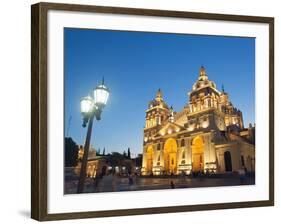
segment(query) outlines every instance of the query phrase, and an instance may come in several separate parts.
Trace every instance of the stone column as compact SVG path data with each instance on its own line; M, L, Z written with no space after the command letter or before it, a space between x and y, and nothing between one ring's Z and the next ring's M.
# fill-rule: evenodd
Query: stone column
M208 134L204 134L206 135L203 135L204 147L204 171L209 168L209 165L208 165L210 161L210 145L209 138Z
M191 166L188 167L191 169L192 167L192 154L191 141L191 137L188 137L186 140L186 163Z
M146 160L146 151L144 146L143 151L142 165L141 172L146 172L147 171L146 168L147 161Z
M211 140L212 140L211 133L208 133L204 135L204 154L205 164L205 168L211 168L215 166L214 163L215 165L216 158L216 154L214 146ZM207 163L209 164L206 164Z

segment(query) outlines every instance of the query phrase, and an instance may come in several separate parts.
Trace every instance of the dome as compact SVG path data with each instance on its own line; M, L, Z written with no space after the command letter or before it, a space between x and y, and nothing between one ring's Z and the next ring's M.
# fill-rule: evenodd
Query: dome
M168 109L168 105L164 102L163 98L163 94L161 90L162 89L158 89L158 90L154 99L149 102L148 108L152 108L157 106Z
M216 85L213 81L209 80L202 81L198 80L199 81L196 81L192 88L193 91L199 89L203 88L204 87L211 87L216 89Z
M200 68L198 80L195 83L192 88L193 92L195 90L200 89L204 87L211 87L216 89L216 85L213 81L209 80L207 75L206 70L202 65Z

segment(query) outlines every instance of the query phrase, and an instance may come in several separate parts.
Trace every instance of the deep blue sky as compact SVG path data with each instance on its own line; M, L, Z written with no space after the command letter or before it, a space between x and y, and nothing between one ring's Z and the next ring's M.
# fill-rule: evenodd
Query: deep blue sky
M106 85L111 91L108 103L103 112L101 121L95 121L91 143L96 149L105 147L107 152L117 151L122 152L130 146L132 153L142 153L143 128L145 121L145 112L148 102L153 99L158 88L162 89L165 101L177 111L181 110L188 100L187 94L198 77L199 68L202 64L206 68L209 79L214 81L220 91L223 83L226 92L228 92L232 103L243 112L245 126L255 122L255 38L249 38L194 35L164 34L154 33L95 30L64 28L65 46L65 133L68 128L68 118L72 117L69 129L69 135L79 144L84 144L86 129L81 127L82 121L80 110L80 99L89 94L91 90L99 84L104 75Z

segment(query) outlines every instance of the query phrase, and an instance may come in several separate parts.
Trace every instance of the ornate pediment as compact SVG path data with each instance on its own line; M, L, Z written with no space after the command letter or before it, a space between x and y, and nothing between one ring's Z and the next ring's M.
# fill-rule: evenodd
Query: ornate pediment
M167 122L158 132L156 135L156 137L167 135L174 133L180 132L186 129L184 127L177 124L173 122Z

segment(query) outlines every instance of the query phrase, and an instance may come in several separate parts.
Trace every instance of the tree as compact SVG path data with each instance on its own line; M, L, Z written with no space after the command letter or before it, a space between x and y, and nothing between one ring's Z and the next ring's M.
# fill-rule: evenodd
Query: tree
M128 159L131 159L131 156L130 147L128 147L127 155Z
M72 167L77 165L78 154L79 150L79 146L73 140L71 137L65 137L65 167Z
M109 163L113 168L115 170L116 165L117 167L121 165L122 164L124 160L124 156L118 152L113 152L110 154L109 155L107 159Z
M141 167L142 167L142 156L143 158L142 154L138 154L136 158L135 157L136 165L136 166Z
M105 154L105 146L103 149L103 157Z
M124 158L127 158L127 155L125 149L123 153Z
M100 154L100 149L99 147L96 153L97 156L100 156L101 152Z

